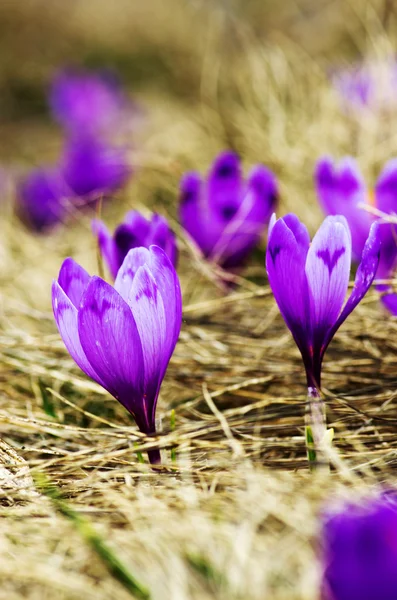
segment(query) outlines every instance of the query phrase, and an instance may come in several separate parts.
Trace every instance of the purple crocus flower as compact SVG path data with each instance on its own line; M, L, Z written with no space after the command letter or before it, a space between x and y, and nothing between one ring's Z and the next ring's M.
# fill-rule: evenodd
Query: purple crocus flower
M183 227L198 246L206 258L219 264L225 268L234 268L243 264L249 254L259 241L274 209L277 196L277 186L275 177L271 171L262 165L258 165L252 169L245 182L242 177L239 157L231 151L220 153L214 162L205 182L203 182L200 175L194 172L188 173L183 177L180 187L180 218Z
M315 171L315 182L319 201L325 213L330 215L341 214L346 217L351 231L353 256L355 262L360 259L370 228L376 217L365 210L365 206L372 206L385 214L397 214L397 159L390 160L385 166L376 183L374 194L369 192L356 162L352 157L345 157L337 164L330 157L323 157L318 161ZM382 240L382 245L377 275L377 279L390 279L393 275L397 266L397 230L395 224L381 223L379 229ZM397 295L392 292L390 286L378 284L377 288L382 294L382 301L388 310L397 315Z
M124 93L116 76L110 72L91 72L73 69L66 69L56 74L51 87L49 101L52 112L57 121L72 133L100 133L113 132L124 122L125 127L126 120L131 109L131 105Z
M350 276L352 244L350 230L345 217L339 215L327 217L310 243L310 237L304 224L293 213L277 220L273 215L269 228L268 246L266 256L266 266L270 285L281 313L301 353L306 371L308 390L319 390L321 385L321 368L324 354L335 333L368 291L375 275L379 260L380 237L377 224L372 225L363 251L361 263L358 268L353 289L349 298L344 306Z
M60 171L55 167L44 167L35 169L24 178L20 182L17 189L17 211L22 220L30 227L38 232L43 232L51 228L61 220L65 214L65 206L67 195L67 191Z
M65 181L74 196L79 198L96 200L102 194L106 195L112 193L124 185L131 173L125 149L115 147L93 136L72 137L66 146L61 163L61 170Z
M326 518L323 529L323 537L325 566L322 596L323 600L395 600L397 596L397 496L391 492L361 505L347 505L340 511Z
M344 69L334 70L332 77L332 82L335 88L339 93L345 108L350 110L351 114L359 113L364 109L374 111L382 111L389 110L396 107L397 81L397 63L394 57L385 60L369 61L356 64Z
M102 220L93 220L92 225L93 232L97 237L100 251L107 264L112 277L116 278L118 271L130 249L142 246L147 248L152 245L158 246L164 250L174 267L176 268L178 253L175 236L164 217L158 214L153 214L150 220L147 219L137 211L130 211L126 215L124 220L115 230L112 236Z
M129 251L119 271L113 287L97 276L90 277L87 272L70 258L66 259L61 268L58 279L52 285L52 300L55 319L61 336L69 353L82 370L111 394L133 415L139 429L147 435L155 434L155 411L160 387L180 332L182 313L182 304L179 280L174 268L163 250L156 246L148 248L136 248ZM160 463L160 454L157 449L148 452L151 463Z

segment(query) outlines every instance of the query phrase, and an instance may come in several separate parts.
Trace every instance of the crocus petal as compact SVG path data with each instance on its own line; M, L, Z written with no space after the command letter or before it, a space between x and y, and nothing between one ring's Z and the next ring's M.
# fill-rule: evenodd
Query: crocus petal
M357 164L353 158L345 157L336 165L330 158L326 157L318 161L315 171L315 180L318 197L324 212L329 215L342 215L346 218L352 234L353 254L356 260L360 259L369 231L372 221L371 215L358 205L364 205L368 203L368 193L364 181Z
M164 354L167 365L178 339L182 322L182 296L178 276L171 262L163 250L156 246L150 246L150 271L153 276L162 298L165 309L166 331L164 346Z
M110 193L123 186L131 173L125 150L106 144L93 136L86 135L72 138L66 146L62 160L62 172L66 182L72 192L78 197L82 197L100 193Z
M378 268L381 244L381 237L379 231L379 225L376 221L371 227L369 236L365 245L361 262L357 270L354 286L352 292L341 313L333 326L328 333L325 344L325 349L336 332L348 316L360 302L367 292L373 281Z
M278 192L277 182L275 176L269 169L262 165L258 165L253 168L248 176L247 184L250 191L255 194L256 199L251 216L251 219L261 224L266 224L269 220L271 215L276 208Z
M144 365L144 386L145 400L148 405L150 411L156 399L164 370L160 368L159 361L164 355L164 346L166 334L166 321L163 300L155 281L147 265L140 266L134 278L129 295L128 303L134 316L142 346Z
M92 230L98 241L100 252L106 263L112 276L115 278L117 275L119 264L115 243L109 231L104 223L98 219L94 219L91 224Z
M150 257L149 250L143 247L139 247L130 250L124 260L117 274L116 280L113 286L127 303L134 278L139 268L150 262Z
M176 268L178 259L178 250L175 235L170 228L166 219L162 215L154 214L151 221L151 228L150 235L148 239L147 246L153 245L158 246L163 249L172 263Z
M214 162L208 176L207 187L208 208L227 222L236 214L240 204L241 170L239 156L232 152L227 151L220 154Z
M211 223L211 214L203 196L203 187L199 173L192 172L186 174L182 179L180 186L180 219L182 226L197 245L205 256L209 255L221 232L221 226L215 227Z
M305 265L309 244L309 236L306 229L293 214L278 220L273 225L269 237L266 258L266 266L270 285L281 313L297 344L302 353L306 353L308 348L311 344L311 330L309 316L309 300L307 280L305 270Z
M64 291L57 281L54 281L52 287L52 303L54 316L59 332L68 351L78 366L91 378L104 387L104 383L94 369L87 358L81 345L78 330L78 310L71 300Z
M351 264L351 240L348 225L344 217L337 216L326 218L314 237L307 255L305 269L312 301L313 319L315 342L321 346L326 333L332 326L340 314L345 298L348 287Z
M57 168L53 167L42 167L34 170L30 173L19 183L17 191L18 195L18 203L17 207L20 218L30 227L39 232L46 231L62 221L65 215L66 196L67 198L66 188L61 174Z
M136 324L132 313L128 305L114 288L101 279L95 276L91 279L83 296L78 314L78 328L81 345L88 360L100 377L105 388L129 410L136 418L138 425L142 426L142 422L149 424L146 413L139 423L143 394L144 368L142 348Z
M397 214L397 157L387 162L382 172L379 177L375 188L376 204L377 208L381 211L388 214Z
M51 110L55 118L64 126L74 132L107 130L111 127L114 127L123 116L127 107L127 101L123 94L117 78L110 72L99 72L95 73L69 69L65 69L57 74L52 83L49 100Z
M65 259L61 267L58 278L58 283L75 307L78 310L82 296L90 280L90 275L78 264L70 257Z

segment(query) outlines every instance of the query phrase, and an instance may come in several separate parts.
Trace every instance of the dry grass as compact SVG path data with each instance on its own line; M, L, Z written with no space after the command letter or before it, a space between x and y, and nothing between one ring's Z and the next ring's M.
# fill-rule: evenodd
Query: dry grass
M0 335L0 517L0 597L37 599L126 598L134 596L120 580L119 559L156 600L230 599L316 600L320 576L319 515L324 505L342 497L366 493L395 480L397 467L397 322L381 312L375 292L371 292L337 335L326 356L323 381L330 426L336 428L332 473L313 476L307 470L303 435L304 377L300 357L278 313L265 276L262 247L227 296L210 266L201 262L180 235L181 258L179 271L184 295L184 320L181 336L164 382L158 409L159 435L155 441L143 438L123 408L79 371L67 354L54 325L50 307L50 284L64 258L70 254L92 272L97 271L95 244L90 234L90 216L74 217L66 227L43 239L22 230L4 203L2 210L0 253L1 308ZM115 223L128 207L160 208L176 224L176 190L180 175L188 168L206 169L215 153L227 145L239 150L247 166L262 160L276 171L281 185L281 212L295 210L313 231L321 219L311 182L314 162L321 153L356 154L371 183L383 161L397 153L397 140L388 118L367 116L360 124L341 112L337 97L328 82L324 70L343 53L333 47L337 40L344 40L343 49L359 45L360 50L381 52L395 43L383 30L380 4L351 2L343 9L356 17L340 23L340 3L327 3L327 17L301 15L310 3L290 4L279 12L269 3L270 25L260 40L249 23L238 19L240 4L234 4L232 14L205 11L198 2L191 10L174 1L174 21L156 1L156 11L135 8L137 38L130 52L152 45L170 67L165 91L157 94L153 82L138 91L150 115L132 160L141 167L128 190L105 211L108 222ZM121 55L128 52L128 27L116 17L108 24L104 14L89 33L90 4L77 4L74 19L65 26L65 43L78 39L101 46L106 31L111 31L107 44ZM60 144L57 135L47 123L32 119L0 125L4 131L15 131L9 154L24 163L36 151L35 162ZM152 471L139 455L155 443L162 447L163 467ZM29 11L10 9L9 20L27 19L41 3L29 2ZM308 45L302 42L302 33L314 17L316 34ZM54 8L49 22L60 28L61 17ZM333 31L328 47L317 26L318 18L328 38ZM256 20L258 6L252 2L246 12ZM49 64L40 55L36 61L45 74ZM175 78L186 94L179 95L170 84ZM23 77L24 54L15 71ZM183 56L190 58L177 78ZM198 21L191 29L192 13ZM151 14L157 15L148 29Z

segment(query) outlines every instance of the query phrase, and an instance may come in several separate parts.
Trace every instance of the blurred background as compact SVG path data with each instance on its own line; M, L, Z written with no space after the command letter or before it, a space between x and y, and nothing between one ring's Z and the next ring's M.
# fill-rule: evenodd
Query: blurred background
M279 2L264 0L118 0L112 3L100 0L73 0L69 2L37 0L19 2L3 1L0 6L0 157L2 192L2 242L0 253L3 287L13 286L12 297L24 295L30 306L49 306L48 287L62 259L70 253L88 269L96 269L96 244L90 224L94 211L77 213L66 224L39 236L14 219L15 182L37 166L55 163L64 144L64 133L49 109L49 90L54 77L62 69L106 70L115 74L137 110L133 125L124 135L132 177L101 209L108 226L114 226L130 208L158 210L167 217L176 233L179 178L189 169L205 172L218 152L229 147L240 154L246 169L261 161L274 171L280 182L280 214L294 209L313 231L321 218L313 187L313 167L321 154L356 156L371 186L385 160L397 153L397 137L394 133L395 111L345 110L340 92L332 82L332 74L368 60L382 61L394 56L397 13L395 3L388 0L290 0ZM37 291L27 290L23 282L26 272L39 283Z

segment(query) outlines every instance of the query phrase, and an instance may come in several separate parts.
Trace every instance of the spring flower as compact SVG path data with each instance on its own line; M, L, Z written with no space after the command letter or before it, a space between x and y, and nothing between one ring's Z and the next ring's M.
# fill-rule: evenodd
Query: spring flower
M126 214L124 221L117 227L112 236L103 221L97 220L92 221L92 229L98 240L99 248L102 256L106 262L109 270L113 278L116 278L118 271L130 249L141 246L148 248L151 244L158 246L164 250L174 267L176 267L178 253L175 236L170 228L166 219L162 216L154 213L149 221L137 211L131 211Z
M109 195L123 186L130 175L131 171L125 150L106 143L93 136L72 137L66 146L61 162L61 171L66 184L70 190L72 196L78 199L83 204L90 200L95 200L102 195Z
M17 187L17 211L22 220L30 227L37 232L42 232L51 228L59 222L65 216L65 206L67 194L62 175L57 167L44 167L35 169L22 179Z
M381 112L396 108L397 80L397 63L394 57L389 59L377 60L371 60L353 65L347 68L335 70L332 77L332 83L340 95L343 105L353 116L363 110Z
M392 493L385 493L381 497L368 501L361 505L347 505L340 511L326 517L323 528L324 559L325 565L322 595L322 600L395 600L397 596L397 496Z
M307 229L293 213L277 220L273 215L269 228L268 246L266 256L266 266L270 285L281 313L300 351L306 371L308 387L319 390L321 385L321 367L325 351L336 332L367 292L374 278L378 264L380 241L377 224L372 225L363 251L361 263L358 268L353 289L344 306L350 276L352 244L350 231L345 216L327 216L311 242Z
M183 177L180 187L180 217L182 226L197 245L208 260L216 262L225 268L234 268L243 264L249 254L259 241L268 223L271 214L275 206L277 195L277 186L275 176L264 166L258 165L252 169L245 182L242 177L239 157L231 152L223 152L216 158L208 175L207 180L203 182L199 174L194 172L188 173Z
M72 134L95 134L113 132L121 126L125 127L128 117L132 111L132 105L124 93L116 76L110 72L92 72L80 70L66 69L59 72L55 77L52 83L49 99L50 107L56 120Z
M387 214L397 214L397 159L390 160L385 166L377 181L373 195L368 190L357 164L353 158L345 157L337 164L330 157L324 157L318 161L315 171L315 182L319 201L325 213L330 215L341 214L345 216L349 225L352 237L353 260L359 261L372 224L377 219L374 215L365 210L365 206L373 206L380 211ZM377 279L391 279L397 267L397 230L395 224L381 223L379 229L382 239L382 244ZM382 294L381 299L386 308L397 315L397 294L392 293L390 286L380 283L377 288Z
M139 429L147 435L155 434L155 413L160 387L180 332L182 313L182 305L179 281L174 268L163 250L156 246L148 248L136 248L129 251L119 271L113 287L97 276L90 277L87 272L70 258L66 259L61 268L58 279L52 285L52 299L54 316L61 336L69 353L82 370L111 394L133 415ZM152 450L148 453L151 464L160 462L159 450Z

